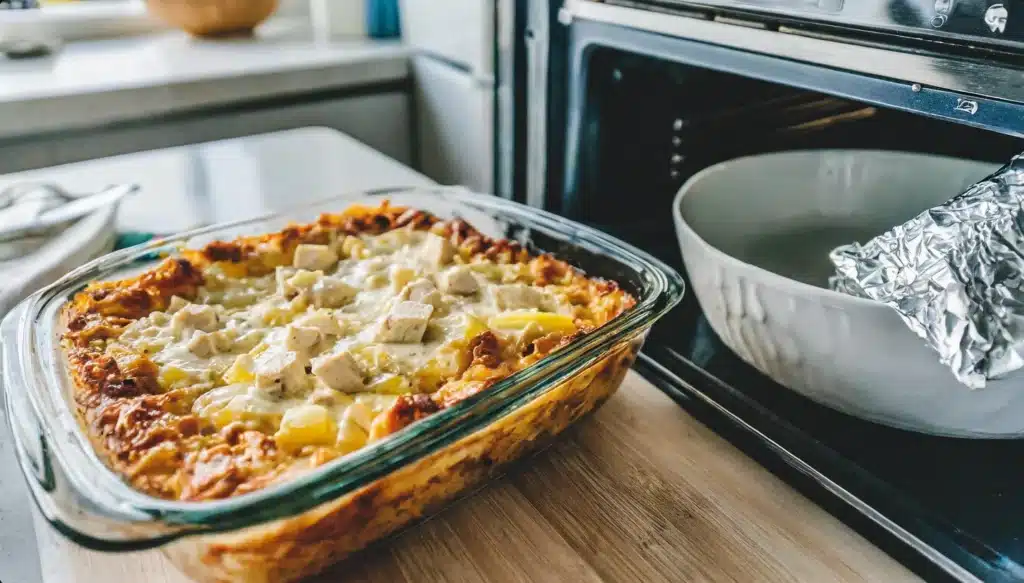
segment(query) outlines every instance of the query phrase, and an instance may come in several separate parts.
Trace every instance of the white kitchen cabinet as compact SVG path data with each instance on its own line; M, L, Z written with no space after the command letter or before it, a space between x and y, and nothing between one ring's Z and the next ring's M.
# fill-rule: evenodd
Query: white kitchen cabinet
M479 192L493 192L494 173L494 91L492 82L474 77L441 61L423 56L414 56L413 61L416 130L414 134L418 147L420 170L434 180L444 184L463 185Z
M129 153L310 126L328 127L345 133L404 164L411 163L413 156L409 129L413 122L408 94L398 91L377 94L270 107L238 112L230 111L194 115L179 119L155 120L123 127L90 130L26 138L0 144L0 173L24 170Z
M482 192L494 192L495 138L495 0L400 0L404 44L414 51L413 66L416 130L414 134L420 169L433 179L441 183L463 185Z
M440 58L468 71L475 78L494 80L495 0L400 0L403 41L418 52Z

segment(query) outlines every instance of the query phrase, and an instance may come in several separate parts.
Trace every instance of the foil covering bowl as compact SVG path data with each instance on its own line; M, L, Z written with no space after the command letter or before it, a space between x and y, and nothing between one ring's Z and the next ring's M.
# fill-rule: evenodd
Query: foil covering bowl
M1003 378L1024 367L1024 184L1024 155L1020 155L994 174L971 186L968 190L863 243L855 242L836 248L829 256L838 274L830 280L831 289L885 303L899 314L907 326L932 347L940 359L963 384L973 389L983 389L989 380Z
M894 309L883 303L830 290L828 279L835 273L828 254L838 246L855 241L865 242L952 198L997 170L999 165L919 154L853 150L819 150L768 154L732 160L707 168L690 179L679 192L672 208L685 266L694 292L713 330L735 354L780 384L839 411L887 425L938 435L979 438L1003 438L1024 436L1024 372L1013 373L973 390L959 381L931 347L908 327Z

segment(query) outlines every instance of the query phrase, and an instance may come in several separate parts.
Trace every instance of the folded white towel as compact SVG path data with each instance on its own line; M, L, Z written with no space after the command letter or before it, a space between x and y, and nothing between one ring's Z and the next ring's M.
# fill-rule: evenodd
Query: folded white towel
M60 232L44 240L22 240L0 243L0 258L9 258L0 261L0 318L20 301L37 290L55 281L71 270L95 258L110 252L114 246L116 238L115 223L118 207L116 203L97 210L72 224Z

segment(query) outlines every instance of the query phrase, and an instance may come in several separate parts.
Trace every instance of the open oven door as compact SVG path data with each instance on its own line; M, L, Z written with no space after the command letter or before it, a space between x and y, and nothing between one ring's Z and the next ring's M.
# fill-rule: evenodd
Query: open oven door
M700 169L730 158L773 151L830 148L869 148L932 153L1002 164L1024 149L1024 78L1021 50L1011 45L971 46L906 33L877 35L833 22L819 25L784 16L709 10L706 2L613 2L539 0L516 3L515 79L512 112L516 131L504 132L508 188L526 202L595 226L636 244L683 270L668 207L681 185ZM695 298L691 297L655 327L638 365L639 370L697 418L928 580L1024 581L1024 528L1013 518L1024 513L1023 468L1005 460L1024 457L1024 442L980 441L934 437L884 427L833 411L779 386L731 353L710 328Z

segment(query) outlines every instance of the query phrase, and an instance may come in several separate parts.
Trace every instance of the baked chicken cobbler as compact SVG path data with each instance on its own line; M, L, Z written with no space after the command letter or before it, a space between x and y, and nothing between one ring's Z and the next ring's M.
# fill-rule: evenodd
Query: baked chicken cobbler
M379 207L354 206L339 214L322 215L315 223L289 227L277 233L210 244L200 250L188 250L131 279L90 284L65 308L63 344L74 383L79 414L101 456L139 490L166 499L196 500L223 498L250 492L365 446L459 401L536 362L560 346L614 318L636 302L613 282L592 278L548 255L533 256L515 242L486 238L462 220L442 221L426 212L384 204Z

